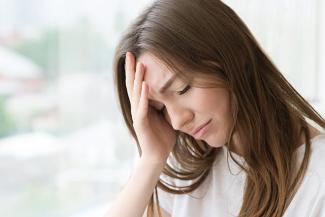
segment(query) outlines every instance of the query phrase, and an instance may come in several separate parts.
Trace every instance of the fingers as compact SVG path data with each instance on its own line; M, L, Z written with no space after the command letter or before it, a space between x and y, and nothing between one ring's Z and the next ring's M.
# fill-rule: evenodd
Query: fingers
M137 108L138 106L141 94L142 85L143 77L143 67L141 63L137 63L136 69L134 82L133 87L132 101L134 102L134 107Z
M126 54L125 67L126 85L127 91L131 102L131 99L133 88L134 77L135 59L132 53L128 52Z
M140 119L142 119L147 116L148 110L148 87L144 80L142 83L141 95L139 105L139 113Z
M133 118L132 117L133 121L135 117L139 115L141 119L145 117L147 113L148 107L148 99L147 101L148 93L148 87L143 80L144 78L144 65L141 63L136 63L134 56L129 52L127 52L126 55L125 65L126 81L126 86L131 105L132 114Z

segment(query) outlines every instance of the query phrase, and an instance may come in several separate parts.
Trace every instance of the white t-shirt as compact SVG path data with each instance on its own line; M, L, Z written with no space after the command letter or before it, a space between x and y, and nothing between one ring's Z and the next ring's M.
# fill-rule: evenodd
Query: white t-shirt
M172 217L232 217L237 216L240 210L242 202L244 186L246 175L244 171L228 156L229 168L228 168L226 147L223 147L220 153L214 162L212 171L205 181L200 187L190 194L177 195L170 194L158 189L159 200L160 206L166 210ZM311 156L309 165L302 183L286 211L283 217L325 217L325 134L317 136L311 140ZM297 150L298 158L302 159L304 153L305 145L301 145ZM232 152L233 156L242 164L245 160L240 156Z

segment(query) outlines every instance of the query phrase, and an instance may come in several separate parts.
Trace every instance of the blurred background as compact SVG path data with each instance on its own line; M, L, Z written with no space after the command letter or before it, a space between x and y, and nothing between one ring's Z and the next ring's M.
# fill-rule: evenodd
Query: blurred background
M132 169L136 151L135 145L124 124L118 106L114 90L112 72L112 58L117 41L130 22L151 0L0 0L0 197L0 217L88 217L103 216L113 199L125 183ZM264 49L296 89L324 116L325 112L325 15L325 3L321 0L269 0L265 1L251 0L243 1L225 0L244 20Z

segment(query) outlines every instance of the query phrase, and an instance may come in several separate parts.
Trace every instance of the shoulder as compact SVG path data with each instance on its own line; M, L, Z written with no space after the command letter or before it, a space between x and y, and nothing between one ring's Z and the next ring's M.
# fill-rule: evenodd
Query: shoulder
M312 139L311 142L311 150L309 163L306 176L307 175L312 176L316 176L314 177L320 180L319 181L325 184L325 134L320 134ZM304 149L306 148L302 147L304 148L299 148L298 153L299 156L302 160L304 153Z
M303 216L310 216L314 217L319 216L325 216L323 208L325 204L325 134L314 137L311 141L311 147L310 160L307 169L306 173L298 190L292 200L288 208L285 213L284 217ZM300 163L304 155L305 149L305 145L301 145L297 150L298 158Z

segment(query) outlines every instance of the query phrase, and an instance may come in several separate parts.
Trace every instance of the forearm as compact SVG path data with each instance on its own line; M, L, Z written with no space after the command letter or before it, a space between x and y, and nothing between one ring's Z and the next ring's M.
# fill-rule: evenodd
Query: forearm
M137 163L134 172L127 184L119 194L108 213L107 213L106 217L142 217L143 214L155 187L165 163L158 163L154 164L142 159Z

